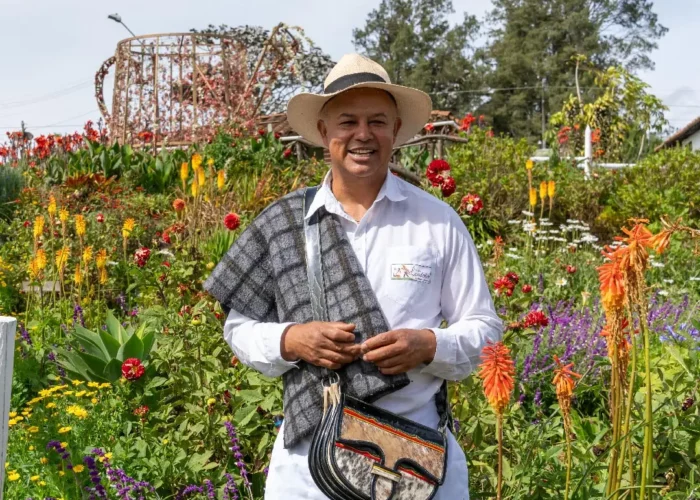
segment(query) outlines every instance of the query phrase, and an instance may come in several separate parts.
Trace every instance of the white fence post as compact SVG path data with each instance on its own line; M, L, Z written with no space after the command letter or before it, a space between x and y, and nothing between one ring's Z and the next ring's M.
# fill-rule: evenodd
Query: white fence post
M585 131L585 150L584 157L585 155L584 164L584 175L586 179L590 179L591 175L592 148L592 133L591 129L589 125L587 125Z
M5 474L5 464L7 456L7 446L9 434L9 429L8 425L10 406L14 356L15 336L17 322L15 318L0 316L0 386L2 389L2 394L0 394L0 500L2 500Z

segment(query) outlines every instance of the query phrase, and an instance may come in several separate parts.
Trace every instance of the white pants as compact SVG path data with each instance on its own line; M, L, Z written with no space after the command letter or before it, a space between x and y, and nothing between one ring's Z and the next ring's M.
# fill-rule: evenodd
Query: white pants
M265 500L295 500L299 499L318 500L327 500L326 496L318 489L311 476L308 465L308 452L311 439L305 439L290 449L284 449L283 444L283 422L274 444L265 490ZM452 433L448 431L448 457L446 474L444 483L439 488L434 500L469 500L467 463L465 455Z

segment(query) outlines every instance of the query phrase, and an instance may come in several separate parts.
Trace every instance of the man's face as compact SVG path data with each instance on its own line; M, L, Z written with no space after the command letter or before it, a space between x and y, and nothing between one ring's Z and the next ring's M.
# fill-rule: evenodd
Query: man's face
M385 91L372 88L358 88L341 93L327 103L318 122L318 128L330 153L332 165L353 176L360 177L369 177L385 172L392 153L394 141L401 125L401 121L398 117L395 103Z

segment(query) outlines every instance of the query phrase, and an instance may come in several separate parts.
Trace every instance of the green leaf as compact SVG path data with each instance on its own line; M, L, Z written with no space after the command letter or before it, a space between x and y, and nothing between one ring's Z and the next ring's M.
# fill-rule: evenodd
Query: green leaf
M257 407L255 407L236 425L239 427L243 427L247 425L250 421L257 413Z
M110 360L105 367L103 372L104 376L108 381L113 382L117 381L121 376L121 371L122 361L115 358Z
M59 363L65 370L80 374L81 379L82 378L86 380L91 380L88 374L89 368L87 364L73 351L67 351L63 349L58 349L59 357Z
M135 358L142 359L144 348L143 343L140 338L136 334L132 334L126 343L121 346L117 354L116 358L122 362L129 358Z
M669 353L688 374L693 378L693 374L683 358L683 357L676 346L668 343L663 344Z
M120 345L126 343L126 333L124 329L119 321L113 314L111 310L107 310L107 316L106 321L108 332L118 341Z
M104 372L105 367L107 363L105 360L87 353L88 352L77 352L78 356L86 363L89 369L90 380L101 379Z
M120 347L120 343L113 337L106 332L100 329L99 332L100 337L105 348L109 355L109 359L115 358L118 352Z
M105 363L110 357L108 351L101 339L100 335L96 334L91 331L86 329L79 325L75 325L75 328L73 334L75 338L77 338L83 348L92 355L105 359Z
M196 453L191 456L186 465L186 467L195 473L201 471L206 463L213 453L212 451L206 451L202 453Z
M151 331L142 337L143 349L143 359L148 359L150 353L153 346L155 342L155 332Z

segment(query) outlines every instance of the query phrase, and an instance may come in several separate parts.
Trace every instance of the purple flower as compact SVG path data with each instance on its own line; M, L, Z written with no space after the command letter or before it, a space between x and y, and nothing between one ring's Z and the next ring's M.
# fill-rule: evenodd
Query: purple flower
M25 328L24 324L20 323L20 332L22 340L30 347L33 345L29 332Z
M238 492L233 475L229 473L224 474L227 479L224 489L223 494L223 500L238 500L239 497Z
M231 450L234 455L236 466L238 467L245 486L249 489L250 483L247 470L243 461L243 455L241 453L236 429L230 421L226 421L225 424L231 443Z
M74 308L73 319L73 325L75 325L78 321L82 327L85 327L85 324L83 314L83 310L80 305L76 304Z

